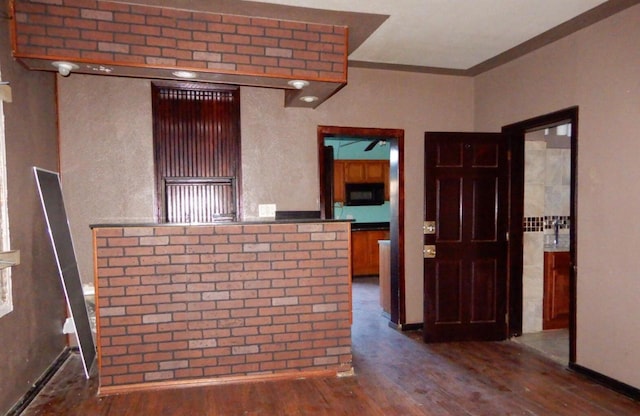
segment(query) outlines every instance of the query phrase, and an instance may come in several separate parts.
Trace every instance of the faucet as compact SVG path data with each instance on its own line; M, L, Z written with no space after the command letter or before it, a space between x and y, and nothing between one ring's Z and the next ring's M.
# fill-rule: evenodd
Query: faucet
M554 245L556 245L558 244L559 236L559 221L556 217L553 222L554 230Z

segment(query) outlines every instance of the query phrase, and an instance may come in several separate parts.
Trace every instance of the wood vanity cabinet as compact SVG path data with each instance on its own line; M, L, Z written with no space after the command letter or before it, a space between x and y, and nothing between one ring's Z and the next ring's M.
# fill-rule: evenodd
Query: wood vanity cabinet
M352 276L361 276L378 275L379 271L379 253L378 240L385 240L389 239L389 231L385 230L353 230L351 234L352 238Z
M385 200L389 200L389 160L335 160L333 176L334 178L334 202L345 202L345 183L385 183Z
M543 303L543 329L551 329L568 328L569 320L569 305L570 299L569 284L570 257L569 252L544 252L544 280Z

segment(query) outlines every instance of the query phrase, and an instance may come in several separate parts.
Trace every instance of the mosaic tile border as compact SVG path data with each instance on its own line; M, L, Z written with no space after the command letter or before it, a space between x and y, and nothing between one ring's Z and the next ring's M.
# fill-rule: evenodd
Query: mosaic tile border
M568 229L570 226L570 216L559 216L555 215L553 216L529 217L524 217L523 222L523 226L524 232L542 232L545 230L550 230L554 228L554 222L558 220L559 229Z

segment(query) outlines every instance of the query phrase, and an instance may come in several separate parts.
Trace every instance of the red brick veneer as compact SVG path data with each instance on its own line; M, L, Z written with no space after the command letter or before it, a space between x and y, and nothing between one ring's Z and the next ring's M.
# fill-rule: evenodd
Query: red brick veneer
M347 27L242 16L132 4L103 0L12 0L15 16L12 22L14 29L14 56L21 58L58 59L97 64L192 69L212 72L318 80L337 82L346 82Z
M114 392L133 385L143 388L180 382L242 378L265 378L306 373L335 373L351 370L349 246L349 224L341 222L320 223L288 223L200 226L95 227L99 376L102 393Z

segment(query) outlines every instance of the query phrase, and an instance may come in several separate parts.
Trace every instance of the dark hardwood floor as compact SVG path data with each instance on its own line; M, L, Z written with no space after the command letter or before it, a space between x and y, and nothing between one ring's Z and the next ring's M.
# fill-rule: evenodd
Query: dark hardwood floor
M640 415L640 404L590 381L523 345L513 342L423 344L417 334L403 334L388 327L379 309L377 280L357 278L354 287L354 312L353 339L355 376L340 378L318 378L199 387L133 393L101 397L96 396L96 378L85 380L78 355L74 353L22 415L106 415L110 416L143 415L332 415L492 415Z

